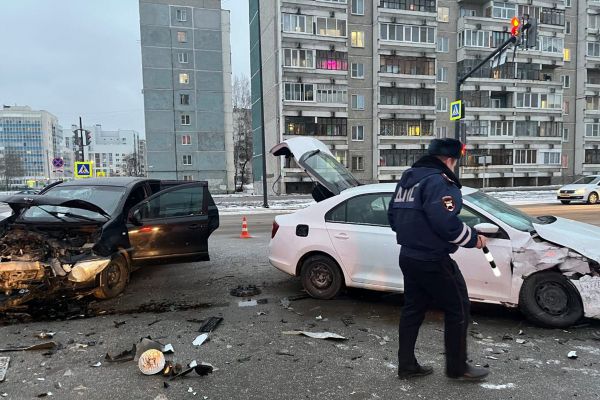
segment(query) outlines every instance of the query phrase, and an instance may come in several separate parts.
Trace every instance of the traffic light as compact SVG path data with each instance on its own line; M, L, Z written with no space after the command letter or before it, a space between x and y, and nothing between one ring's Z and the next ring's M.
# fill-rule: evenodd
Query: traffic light
M91 144L92 134L93 133L89 130L85 130L86 144L84 145L89 146Z
M519 18L515 16L515 17L512 18L511 23L512 28L511 29L511 35L514 37L519 36L521 23Z

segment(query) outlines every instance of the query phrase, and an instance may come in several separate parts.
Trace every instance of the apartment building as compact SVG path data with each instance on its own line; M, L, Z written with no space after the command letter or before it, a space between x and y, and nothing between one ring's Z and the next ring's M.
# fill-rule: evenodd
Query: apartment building
M221 9L221 0L139 0L145 119L148 159L148 173L150 177L162 179L206 180L213 192L234 191L234 181L231 82L230 25L229 11Z
M456 81L480 62L510 36L510 19L527 16L537 22L538 41L529 48L508 51L500 63L488 63L461 86L461 96L465 109L465 118L460 124L460 137L468 145L468 156L462 161L461 176L466 185L512 186L560 183L582 174L600 171L600 35L600 1L528 0L504 1L470 0L287 0L250 1L250 13L254 141L255 145L254 180L261 180L262 150L261 108L264 113L265 146L267 150L281 140L299 135L311 135L327 143L335 156L363 182L395 181L424 152L433 137L455 137L455 125L449 118L450 103L456 99ZM282 163L267 155L267 186L278 192L309 191L311 184L290 161Z

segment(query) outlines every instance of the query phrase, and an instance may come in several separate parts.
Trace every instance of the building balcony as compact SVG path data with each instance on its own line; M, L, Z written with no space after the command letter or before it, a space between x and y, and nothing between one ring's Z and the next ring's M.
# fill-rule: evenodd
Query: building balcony
M324 43L337 45L342 46L347 46L348 37L326 36L318 35L311 33L306 33L288 32L282 31L282 41L293 41L299 43L305 44L318 42L319 43Z
M380 77L385 78L380 80L379 87L384 88L391 88L420 89L425 89L436 90L436 77L427 75L411 75L389 74L380 74Z
M546 52L530 49L526 51L518 50L514 61L518 63L539 64L547 67L556 68L563 67L565 64L563 53ZM487 56L493 52L496 48L486 47L465 47L458 48L457 55L457 60L458 62L474 58L483 60ZM507 55L507 59L512 62L512 54L510 51ZM598 60L600 63L600 58Z
M322 8L339 10L342 11L346 11L350 0L342 1L310 0L281 0L281 7L288 7L292 9L296 9L300 7L308 9Z
M391 54L393 53L399 56L424 57L435 57L436 53L436 44L428 43L422 43L402 42L387 40L380 40L379 42L380 46L380 50L379 54Z
M305 68L289 67L283 66L283 73L284 77L293 76L291 77L303 76L312 79L313 77L323 75L328 80L332 78L335 79L348 79L348 70L328 69Z
M522 92L524 87L529 87L533 89L544 89L553 88L557 91L562 90L562 83L557 81L550 80L508 79L485 78L471 77L461 86L462 90L489 90L495 92Z

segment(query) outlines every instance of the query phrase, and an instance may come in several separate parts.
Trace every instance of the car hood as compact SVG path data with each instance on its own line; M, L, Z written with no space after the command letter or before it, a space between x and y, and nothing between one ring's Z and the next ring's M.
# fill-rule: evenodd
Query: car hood
M560 190L570 190L585 189L594 185L582 184L569 184L571 185L567 185L560 188Z
M308 137L299 137L288 139L273 147L270 152L275 156L280 156L293 157L298 165L303 169L315 180L330 191L334 195L340 194L343 190L360 185L359 181L351 174L349 170L338 161L331 153L327 145L316 139Z
M83 200L61 198L44 195L34 195L18 194L16 195L0 197L0 201L8 204L15 213L19 213L21 210L29 208L33 206L40 206L47 205L81 209L98 213L108 218L111 218L109 214L101 208L94 204Z
M556 217L556 221L549 224L533 224L538 235L543 239L548 241L571 249L590 259L600 262L600 227L572 220Z

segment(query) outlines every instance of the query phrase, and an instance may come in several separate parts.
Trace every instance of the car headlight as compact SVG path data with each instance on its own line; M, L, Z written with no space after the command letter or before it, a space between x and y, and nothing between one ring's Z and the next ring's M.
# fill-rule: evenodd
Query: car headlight
M574 192L577 194L584 194L586 190L582 188L583 189L578 189Z
M73 282L78 282L78 283L90 281L110 263L110 258L103 259L98 259L83 261L76 263L69 274L68 279Z

